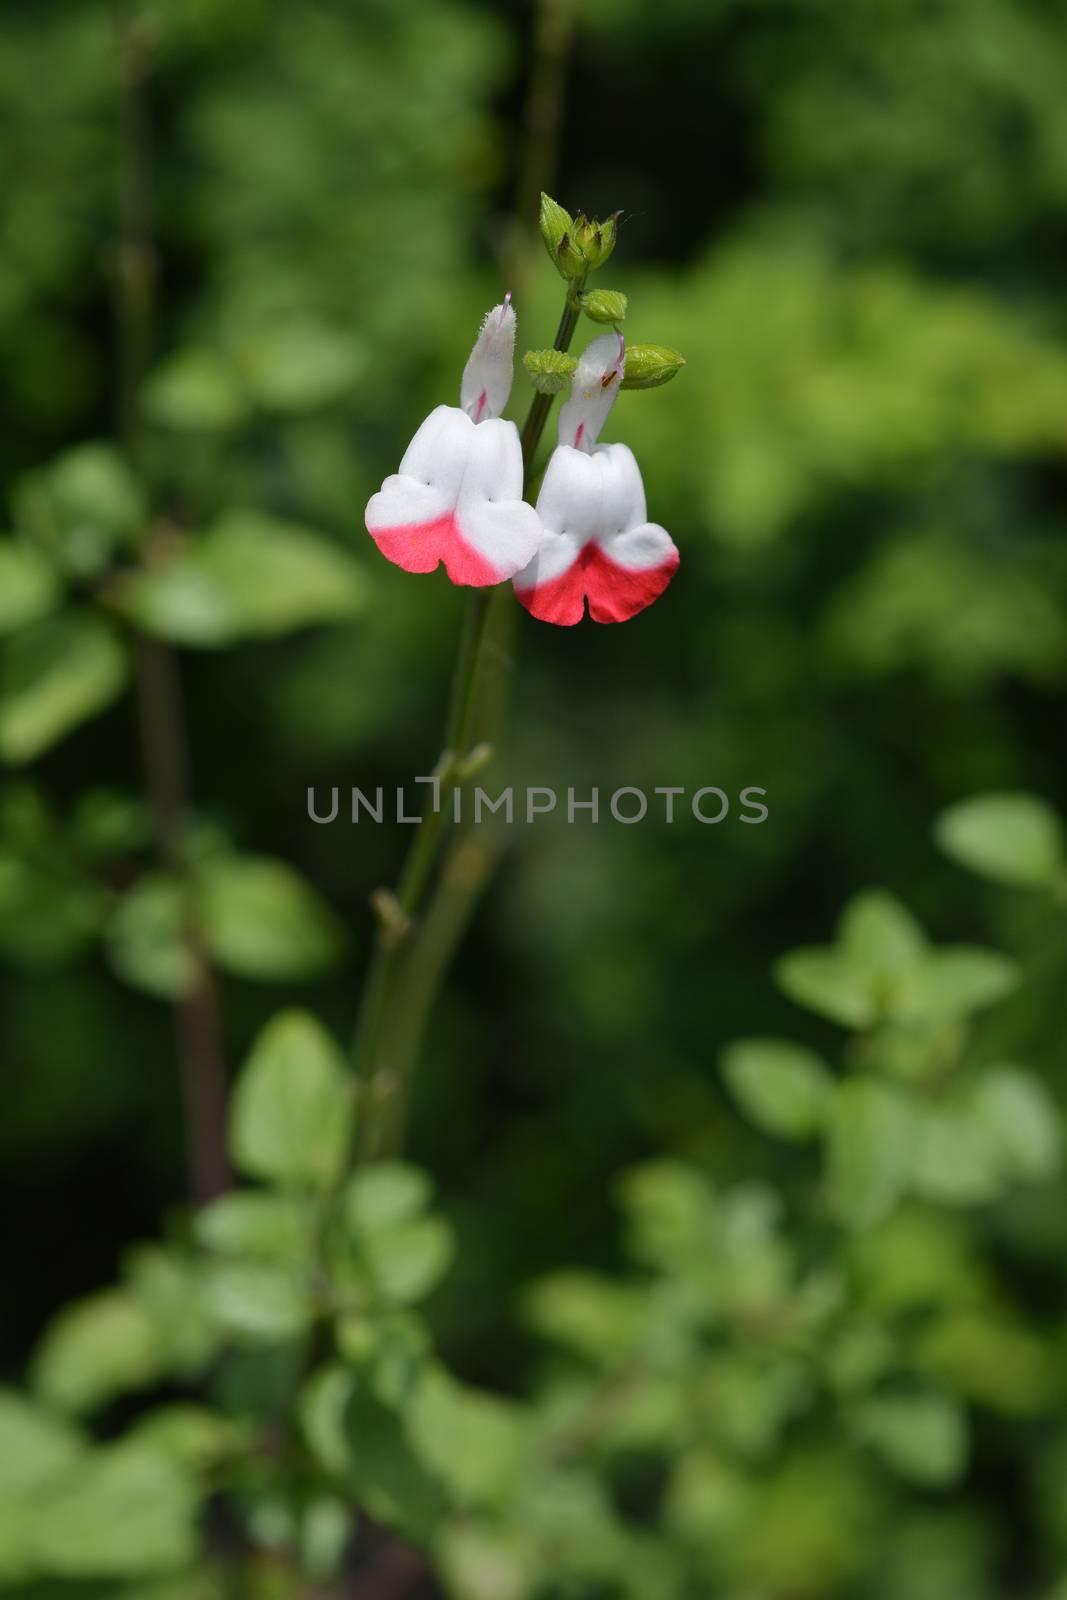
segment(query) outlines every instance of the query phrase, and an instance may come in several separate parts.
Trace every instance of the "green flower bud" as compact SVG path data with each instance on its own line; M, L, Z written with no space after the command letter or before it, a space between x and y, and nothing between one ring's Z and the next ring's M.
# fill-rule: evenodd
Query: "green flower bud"
M557 269L566 280L583 277L587 269L584 258L574 243L574 223L569 213L549 196L542 192L540 215L540 230L547 250Z
M561 275L568 280L579 280L603 264L608 259L615 245L618 212L604 222L588 219L583 212L575 218L549 196L542 193L540 211L540 230L548 252Z
M542 192L540 199L540 231L549 255L554 259L565 235L570 235L573 230L573 221L569 213L546 193Z
M634 344L627 347L625 355L625 370L621 388L632 390L655 388L671 380L686 363L684 358L678 351L666 346L650 344Z
M625 318L627 307L627 297L623 292L600 289L582 294L578 299L582 309L594 322L612 324L620 322Z
M538 393L552 395L568 389L577 366L577 358L556 350L527 351L523 358L524 367Z
M588 271L595 270L604 264L610 256L616 244L618 212L604 221L589 220L581 213L574 223L575 242L585 262Z

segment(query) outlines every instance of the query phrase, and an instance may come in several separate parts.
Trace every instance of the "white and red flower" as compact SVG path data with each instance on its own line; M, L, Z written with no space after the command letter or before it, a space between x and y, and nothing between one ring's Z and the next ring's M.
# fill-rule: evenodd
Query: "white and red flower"
M574 376L571 396L560 410L559 443L548 464L536 504L543 529L541 544L530 562L513 580L519 602L537 619L560 625L574 625L582 619L587 604L591 619L601 623L626 621L654 601L666 588L679 564L679 553L666 530L648 521L643 482L634 454L622 443L599 445L596 441L619 389L624 370L624 345L620 335L606 334L593 341L583 353Z
M516 320L509 297L487 315L463 374L460 407L438 406L422 424L402 457L398 474L388 477L365 509L366 527L385 557L409 572L426 573L443 563L449 578L457 585L484 587L504 582L528 564L542 536L537 511L523 501L523 461L516 424L499 418L511 389Z

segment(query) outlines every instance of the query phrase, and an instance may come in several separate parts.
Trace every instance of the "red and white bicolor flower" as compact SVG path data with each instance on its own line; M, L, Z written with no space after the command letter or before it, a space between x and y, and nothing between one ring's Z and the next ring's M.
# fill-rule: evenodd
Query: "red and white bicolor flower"
M679 554L667 531L648 520L642 477L633 453L624 444L597 444L598 436L618 392L624 372L625 346L621 335L608 333L592 341L581 357L573 379L572 394L559 413L559 443L549 462L536 504L543 528L542 541L532 560L513 580L518 601L536 618L559 625L574 625L583 618L586 603L592 620L604 623L626 621L654 601L665 590L679 564Z
M516 318L508 296L487 314L462 377L460 407L438 406L422 423L403 456L398 473L387 478L365 508L366 527L386 558L409 572L427 573L442 563L453 584L479 587L494 585L510 578L527 564L540 542L541 524L535 508L523 502L523 457L516 425L500 418L512 385Z

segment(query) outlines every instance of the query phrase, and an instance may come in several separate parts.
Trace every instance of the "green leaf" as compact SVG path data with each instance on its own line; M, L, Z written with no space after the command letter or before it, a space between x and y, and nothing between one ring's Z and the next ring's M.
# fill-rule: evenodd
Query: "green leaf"
M884 891L872 890L857 895L850 901L841 918L838 930L838 942L851 964L882 981L910 973L927 956L928 942L924 932L914 917L896 898Z
M629 1358L646 1324L646 1298L636 1287L604 1277L579 1271L559 1271L535 1281L523 1295L527 1323L541 1335L575 1351L601 1366Z
M24 476L15 487L14 508L19 530L29 534L54 558L63 570L82 579L102 573L119 550L134 543L145 523L146 509L142 494L121 455L112 446L91 444L72 449L47 466Z
M975 1111L994 1137L1001 1159L1009 1176L1031 1182L1045 1182L1056 1176L1062 1170L1064 1138L1063 1113L1039 1079L1019 1068L1005 1066L987 1069L974 1090Z
M369 590L363 567L340 547L301 525L278 521L253 511L234 510L226 514L208 532L193 540L170 561L138 573L128 581L122 595L122 608L140 628L172 642L199 647L221 646L245 638L277 636L312 624L344 620L364 610Z
M411 1164L396 1160L377 1162L355 1173L347 1185L344 1204L347 1221L358 1236L363 1237L411 1220L426 1211L432 1196L432 1182L423 1170Z
M916 1019L928 1023L944 1023L968 1016L1003 999L1017 987L1021 979L1021 969L1014 960L998 952L977 947L949 946L931 952L912 989L896 1012L903 1019Z
M860 1030L873 1026L880 1016L877 998L869 975L849 962L845 956L833 948L813 947L795 950L780 958L773 969L779 987L789 998L811 1010L851 1029Z
M448 1504L438 1476L421 1457L400 1414L386 1404L363 1383L357 1383L345 1411L345 1428L348 1444L347 1482L357 1501L377 1520L421 1544L428 1541L438 1526Z
M31 761L79 725L105 708L120 693L128 673L125 653L109 627L90 613L70 611L38 622L7 639L0 654L0 758L16 764Z
M65 1308L50 1325L35 1353L32 1373L35 1390L52 1405L75 1414L89 1413L118 1395L150 1385L160 1377L164 1365L157 1327L153 1319L126 1290L111 1288Z
M521 1482L527 1440L524 1410L517 1403L460 1383L441 1366L428 1367L413 1399L410 1415L411 1438L423 1461L438 1475L461 1507L505 1504Z
M310 1291L295 1268L262 1261L218 1261L209 1265L206 1282L207 1301L213 1315L226 1330L255 1339L271 1341L293 1338L303 1333L313 1317L313 1306Z
M659 1159L643 1163L626 1171L617 1185L620 1200L629 1219L630 1249L635 1258L652 1265L663 1266L703 1259L711 1247L716 1213L714 1195L704 1175L679 1160Z
M981 795L957 803L939 816L935 831L938 844L958 863L994 881L1019 887L1053 889L1062 887L1067 876L1067 845L1062 824L1053 810L1040 799L1025 793L1004 792Z
M877 1453L891 1470L910 1483L929 1488L945 1487L957 1482L966 1469L969 1452L969 1434L966 1415L958 1400L944 1393L875 1397L852 1406L848 1420L857 1437Z
M348 931L319 894L288 863L267 858L244 856L219 856L208 859L196 869L196 919L209 951L221 968L242 977L268 981L309 979L332 969L345 951Z
M336 402L350 395L366 370L369 358L366 346L349 332L309 318L280 323L265 329L243 343L235 352L242 379L254 399L267 410L289 413L300 413Z
M0 1501L9 1502L17 1495L35 1489L57 1471L75 1460L85 1448L82 1440L72 1428L13 1390L0 1390Z
M192 1472L212 1467L246 1443L241 1427L232 1420L202 1406L190 1403L179 1403L154 1409L141 1419L125 1437L131 1443Z
M833 1078L821 1060L811 1051L787 1041L771 1039L742 1039L728 1046L722 1056L722 1070L731 1091L743 1110L757 1126L767 1132L787 1139L802 1140L812 1136L822 1125L833 1088Z
M977 1113L968 1097L959 1094L936 1104L915 1108L912 1186L918 1194L937 1203L966 1205L983 1203L997 1197L1005 1187L1001 1152L994 1132Z
M0 635L19 629L52 611L57 603L61 590L57 574L41 553L28 545L3 538L0 542Z
M839 1085L830 1108L827 1153L828 1172L833 1202L838 1215L849 1226L859 1231L875 1225L888 1215L905 1192L911 1175L913 1120L909 1102L894 1088L874 1081L856 1079Z
M127 891L117 903L107 932L108 954L115 971L131 985L163 998L176 998L190 991L195 979L196 964L185 933L187 917L187 898L178 879L160 874L148 874Z
M394 1305L412 1305L426 1297L446 1273L453 1256L454 1245L452 1232L444 1218L431 1216L393 1226L383 1231L370 1233L363 1238L361 1247L376 1293L383 1302Z
M239 1078L233 1099L230 1138L234 1163L246 1174L289 1186L325 1189L340 1175L348 1148L352 1112L346 1064L338 1047L313 1016L296 1010L277 1014L259 1036Z
M83 952L93 940L101 924L105 902L104 892L91 879L70 867L59 857L51 857L43 852L22 854L0 848L0 952L13 962L28 968L45 970L58 966Z
M306 1211L290 1196L258 1191L236 1191L222 1196L199 1211L194 1222L197 1238L207 1248L220 1254L278 1261L299 1261L310 1247L311 1223Z
M246 409L244 397L230 365L218 352L208 347L190 347L175 352L154 372L147 385L145 398L148 415L157 423L181 431L223 431L231 429L242 419Z
M30 1541L33 1567L48 1573L81 1578L127 1576L179 1567L193 1560L198 1550L196 1520L199 1498L190 1476L155 1452L125 1443L98 1449L50 1479L30 1515Z

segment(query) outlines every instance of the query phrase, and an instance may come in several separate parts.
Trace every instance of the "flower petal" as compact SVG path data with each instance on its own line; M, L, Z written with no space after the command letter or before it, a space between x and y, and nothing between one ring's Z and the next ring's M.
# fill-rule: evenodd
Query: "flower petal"
M460 409L440 406L425 420L406 451L398 473L389 477L367 505L366 526L386 558L410 572L429 572L442 562L453 584L487 587L508 579L528 562L541 538L541 524L535 509L521 500L523 471L519 435L513 423L492 419L477 425Z
M462 377L461 386L461 407L475 423L499 417L507 403L512 385L516 328L516 314L511 304L509 294L503 303L492 308L485 318Z
M534 617L560 625L572 625L582 619L586 602L592 619L601 623L627 620L655 600L665 590L680 562L678 552L666 529L648 522L643 485L635 457L625 444L598 446L591 455L563 445L553 452L537 504L546 531L539 552L513 582L518 599Z

